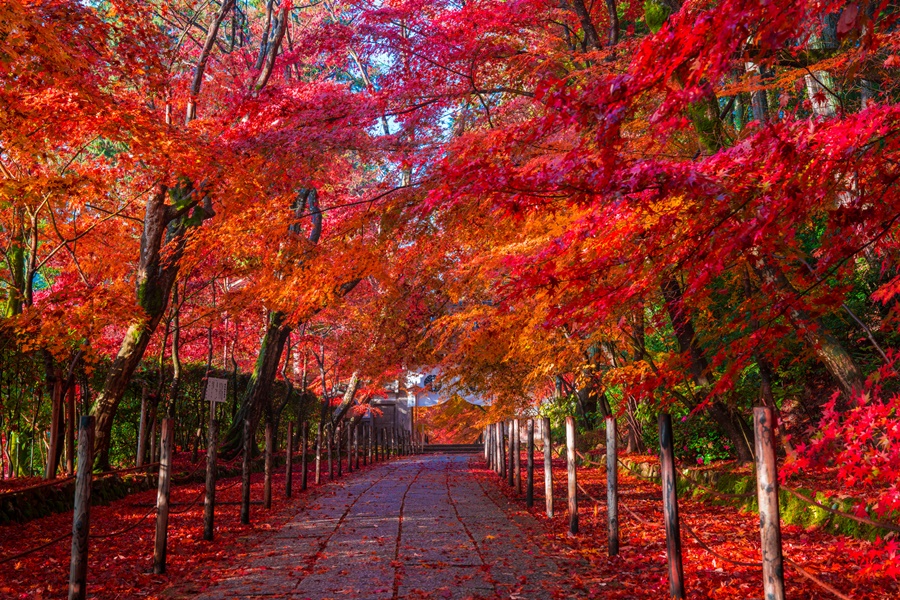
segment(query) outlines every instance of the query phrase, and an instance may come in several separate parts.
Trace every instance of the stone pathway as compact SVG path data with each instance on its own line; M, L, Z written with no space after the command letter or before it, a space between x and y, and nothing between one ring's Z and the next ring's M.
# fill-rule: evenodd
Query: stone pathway
M408 598L460 599L469 598L550 598L559 587L557 563L541 555L530 534L541 530L527 516L512 519L468 471L469 455L425 455L401 459L350 475L335 485L335 494L324 495L251 551L243 568L222 578L199 599L208 600L227 598L288 598L292 599L365 598L370 600Z

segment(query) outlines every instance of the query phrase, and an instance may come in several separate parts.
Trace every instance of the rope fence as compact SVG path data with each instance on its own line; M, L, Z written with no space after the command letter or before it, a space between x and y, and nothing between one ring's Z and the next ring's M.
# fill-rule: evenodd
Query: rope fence
M598 508L605 507L609 527L610 557L618 553L618 508L622 508L636 521L645 526L656 526L621 501L618 490L617 464L639 479L663 487L663 514L666 530L669 563L670 589L672 597L685 597L679 542L673 545L670 538L682 529L711 557L733 566L751 568L762 572L766 597L784 598L782 561L815 586L842 600L849 600L849 597L796 561L783 555L778 514L778 488L809 505L871 527L893 532L900 532L900 525L851 514L823 504L792 488L770 484L777 475L772 428L773 419L769 408L758 408L754 412L757 442L756 474L758 493L727 493L705 485L675 466L672 455L671 421L667 415L660 415L661 464L659 477L646 476L621 460L616 453L615 421L607 422L607 501L597 498L576 478L576 456L587 462L591 459L576 450L574 438L571 434L572 417L567 418L567 440L565 445L558 448L558 455L566 455L568 475L569 534L578 534L578 494L595 504L594 513L596 518ZM763 560L753 561L726 556L702 538L677 512L676 473L694 487L719 498L743 500L757 497L760 516ZM511 422L490 425L485 428L485 458L488 467L499 475L501 481L512 480L508 471L519 461L513 461L512 452L518 452L518 440L511 440L518 428ZM549 446L549 419L544 417L544 475L548 517L553 517L551 458L555 449ZM533 440L530 436L528 449L529 486L533 485ZM529 503L534 493L530 486L526 491ZM679 554L676 558L672 556L673 549Z
M0 498L26 493L45 488L64 484L75 480L77 476L77 471L75 475L60 477L30 486L0 492ZM140 466L117 469L92 474L93 480L98 480L113 475L119 475L132 472L149 470L160 465L158 463L151 463Z

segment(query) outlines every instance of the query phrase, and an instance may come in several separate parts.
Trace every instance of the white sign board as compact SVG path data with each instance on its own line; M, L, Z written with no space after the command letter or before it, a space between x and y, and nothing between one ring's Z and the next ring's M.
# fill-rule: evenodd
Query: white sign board
M214 378L210 377L208 379L206 391L206 401L211 402L226 402L227 388L228 380L221 378Z

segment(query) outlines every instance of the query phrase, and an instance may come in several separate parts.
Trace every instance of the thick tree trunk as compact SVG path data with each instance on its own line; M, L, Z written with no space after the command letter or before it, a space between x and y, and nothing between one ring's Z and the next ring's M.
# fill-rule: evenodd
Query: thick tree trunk
M340 405L331 417L331 421L332 425L335 425L343 419L352 404L360 384L359 374L357 370L352 375L346 391L345 392Z
M686 311L682 301L682 292L679 282L673 277L669 277L662 283L662 291L667 311L681 352L688 352L690 357L689 366L694 383L703 388L709 388L711 385L709 364L701 348L697 342L692 320ZM715 398L707 406L707 411L720 430L731 442L740 461L750 461L753 457L751 449L752 443L752 431L746 421L734 408Z
M250 421L250 433L254 435L264 410L271 410L271 393L277 371L291 327L285 324L286 314L274 311L269 313L268 324L260 349L255 366L238 412L222 442L222 453L226 458L236 456L243 446L243 423L245 419Z
M794 326L801 331L805 340L820 361L839 384L848 399L863 389L865 379L860 368L850 354L819 318L814 318L803 309L797 307L793 299L799 297L798 292L780 269L767 260L757 260L756 267L758 275L778 291L788 296L788 315Z
M144 310L144 317L130 324L117 354L109 370L103 389L95 401L92 412L96 419L95 456L95 467L104 470L109 467L109 453L113 420L127 386L168 306L171 291L175 281L184 247L184 226L175 221L195 207L195 203L190 203L185 207L178 209L165 203L169 189L164 185L160 185L147 201L142 234L139 265L136 277L136 293L138 305ZM184 201L192 192L190 188L180 188L176 191ZM165 245L170 247L163 252L167 234L169 239Z
M581 24L584 36L583 43L585 49L593 50L603 48L599 36L591 18L589 11L583 0L572 0L573 9Z

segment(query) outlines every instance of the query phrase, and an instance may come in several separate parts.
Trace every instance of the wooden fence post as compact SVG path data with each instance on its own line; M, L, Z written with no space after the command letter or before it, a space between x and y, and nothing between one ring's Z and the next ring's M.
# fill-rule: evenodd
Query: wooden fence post
M514 426L515 420L509 420L506 425L508 438L507 443L508 458L507 471L507 484L512 488L515 484L515 457Z
M515 458L514 462L515 472L515 486L517 494L521 494L522 490L521 463L521 450L520 427L520 422L518 418L513 421L514 439L514 448Z
M166 569L166 555L171 469L174 437L174 422L172 418L164 418L162 422L160 441L160 463L157 504L157 516L153 570L154 574L164 574Z
M77 468L75 492L70 567L69 589L68 596L69 600L84 600L86 596L86 583L88 559L88 545L90 520L91 488L93 461L93 448L95 428L95 416L82 416L79 425Z
M575 418L569 415L566 419L567 462L568 487L567 485L568 499L569 527L569 533L573 535L578 533L578 514L577 491L576 456L576 441Z
M50 435L44 477L46 479L53 479L57 477L58 461L62 449L60 445L64 437L64 432L61 428L63 415L62 382L57 377L52 388Z
M74 473L75 466L75 384L69 386L67 393L66 408L66 474L70 476Z
M136 466L140 467L144 464L147 430L147 410L148 388L144 384L142 391L141 409L139 425L137 450L136 461Z
M309 424L307 421L303 421L301 425L301 433L302 437L301 444L301 491L306 491L308 483L308 442Z
M285 469L285 496L289 499L292 495L292 477L293 455L293 422L289 421L287 425L286 461Z
M485 430L485 458L488 468L492 470L495 468L494 459L493 424L489 424Z
M327 461L329 482L334 479L333 449L334 431L333 426L329 423L325 433L326 437Z
M681 542L677 500L677 486L674 467L674 444L671 419L670 414L662 413L658 416L661 453L661 479L664 509L664 515L667 544L668 566L670 585L670 598L681 599L685 597Z
M608 556L616 556L619 551L618 493L617 464L617 438L616 419L611 416L606 418L607 456L606 454L607 470L607 510L608 532Z
M252 442L251 437L251 427L249 419L244 421L243 430L243 450L242 473L242 494L240 516L240 520L242 524L250 524L250 481Z
M541 430L542 436L544 464L544 479L546 510L547 518L554 518L554 512L553 486L552 473L552 443L549 417L543 417Z
M274 425L272 421L267 419L265 426L264 489L264 509L270 509L272 500L272 475L274 447Z
M363 465L366 466L372 462L372 452L371 425L370 423L364 425L363 430L364 438L364 442Z
M526 422L526 431L527 435L526 454L526 506L529 508L533 507L534 501L534 419L530 418Z
M154 417L151 424L151 428L149 441L150 455L150 463L156 463L158 458L157 456L158 448L156 442L158 423L158 419Z
M342 452L341 452L345 428L343 422L337 426L335 438L336 442L335 447L336 451L337 471L337 477L342 477L343 473L343 469ZM348 446L347 452L348 458L350 453Z
M353 430L354 457L355 465L354 464L356 470L360 470L361 458L361 450L364 450L363 429L362 423L357 423ZM362 444L363 448L360 448Z
M355 436L357 429L356 425L351 424L347 429L347 439L348 469L348 473L353 471L354 465L353 466L354 459L357 455L354 443Z
M482 437L483 443L483 447L484 457L485 461L489 464L489 454L488 435L489 427L485 426L483 429Z
M754 427L756 458L757 484L760 524L764 588L764 596L766 600L785 600L784 577L778 489L777 467L775 449L774 428L776 424L773 410L768 407L754 407Z
M500 468L497 472L500 476L500 481L506 480L506 425L501 421L497 423L497 447L498 451L497 456L500 460Z
M206 469L204 511L204 530L203 539L209 541L214 540L214 515L216 478L217 474L216 469L216 459L218 440L218 420L213 420L209 422L208 435L207 462Z
M315 458L315 471L314 480L316 485L321 484L321 455L323 436L323 424L320 420L317 426L316 435Z

